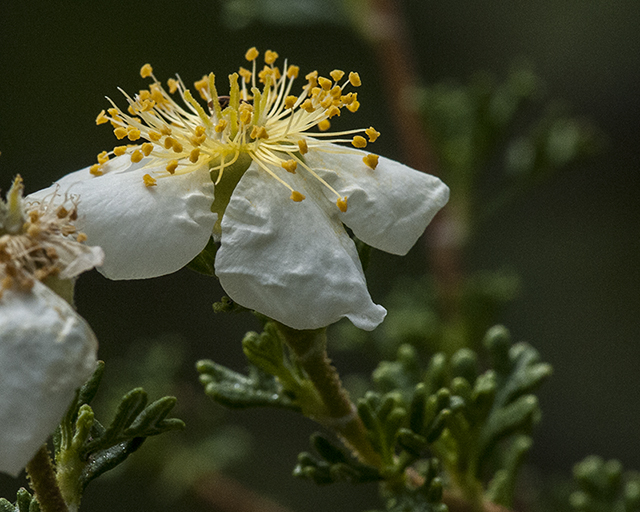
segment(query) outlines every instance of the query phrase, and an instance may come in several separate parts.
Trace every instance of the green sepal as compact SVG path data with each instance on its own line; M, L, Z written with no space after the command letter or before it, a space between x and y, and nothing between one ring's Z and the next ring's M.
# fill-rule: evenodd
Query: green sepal
M185 266L190 269L201 274L213 277L215 277L215 260L218 247L218 244L214 242L213 238L210 238L204 249L192 260Z

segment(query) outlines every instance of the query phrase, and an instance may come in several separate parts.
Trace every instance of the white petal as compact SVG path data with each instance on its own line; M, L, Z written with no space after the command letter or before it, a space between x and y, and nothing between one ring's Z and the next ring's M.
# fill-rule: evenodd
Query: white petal
M77 194L79 198L77 228L87 234L87 244L102 247L105 254L105 262L98 270L110 279L137 279L154 277L175 272L187 264L203 249L210 238L217 214L211 212L214 195L214 187L210 179L208 170L204 168L185 174L157 178L157 186L145 187L142 176L154 170L140 168L144 161L127 167L128 157L124 156L109 161L112 170L99 177L92 176L87 168L65 176L51 187L31 195L27 199L43 200L57 190L58 194Z
M57 426L74 396L75 390L89 378L96 366L97 340L87 323L62 299L37 280L29 293L5 289L0 302L0 398L0 470L16 477Z
M335 150L343 153L331 153L320 151L311 151L305 156L307 164L322 177L343 196L348 196L348 211L340 214L340 219L351 228L356 236L369 245L392 254L405 255L415 243L435 215L448 201L449 189L436 177L417 171L399 163L381 156L375 170L368 167L362 160L368 152L351 150L346 154L343 147L333 146ZM335 194L328 193L327 197L335 203Z
M246 172L235 189L222 221L222 243L216 257L216 273L229 296L243 306L256 310L295 329L313 329L327 326L346 316L358 327L368 330L375 328L385 318L386 310L372 302L354 244L348 236L333 210L326 201L316 202L300 174L292 175L285 173L284 179L308 198L298 203L291 201L289 190L265 172L252 166Z

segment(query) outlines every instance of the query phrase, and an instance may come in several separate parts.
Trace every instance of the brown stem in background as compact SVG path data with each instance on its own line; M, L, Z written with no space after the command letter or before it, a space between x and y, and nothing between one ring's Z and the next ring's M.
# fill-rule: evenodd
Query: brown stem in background
M360 20L360 27L371 42L379 63L379 69L390 110L394 113L393 118L404 162L416 169L438 175L437 160L429 141L429 137L412 95L419 82L400 3L394 0L368 0L368 12ZM457 300L462 278L461 254L464 237L464 229L463 220L450 207L445 207L435 218L428 230L428 245L427 250L433 275L442 300L442 313L446 321L455 317L459 314Z
M258 494L244 486L236 480L225 476L220 473L211 473L202 479L195 487L195 494L213 510L220 512L291 512L290 510L267 498Z

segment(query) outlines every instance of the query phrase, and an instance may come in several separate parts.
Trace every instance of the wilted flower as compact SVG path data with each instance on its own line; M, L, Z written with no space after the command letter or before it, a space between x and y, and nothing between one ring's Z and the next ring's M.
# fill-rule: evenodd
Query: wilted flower
M382 321L387 312L371 300L356 249L344 226L348 226L355 236L371 246L395 254L406 254L448 198L448 188L438 179L388 159L361 150L380 135L374 128L328 132L332 119L347 110L355 113L360 105L356 93L345 89L360 86L359 74L334 70L325 78L314 71L306 75L306 83L298 97L290 93L300 70L295 66L276 67L277 53L266 51L264 69L257 71L258 52L254 47L245 54L253 70L243 68L229 76L230 96L218 96L213 73L194 84L206 104L206 111L179 79L168 81L168 92L155 78L149 65L142 66L141 75L154 80L149 89L128 98L128 114L114 106L98 115L97 124L112 123L116 137L136 144L118 146L99 155L97 164L62 178L58 183L83 198L78 224L106 253L106 261L100 272L113 279L147 278L169 273L183 267L203 249L212 235L221 244L216 257L215 270L225 291L237 302L297 329L319 328L346 317L362 329L372 329ZM185 106L178 105L170 95L178 92Z
M77 232L72 224L77 211L54 206L51 202L26 204L22 198L22 181L17 178L8 194L6 203L0 199L0 390L0 471L16 476L56 427L74 395L75 390L90 376L96 365L97 339L87 324L66 301L41 282L70 279L102 262L103 254L99 248L86 246L81 243L86 236Z

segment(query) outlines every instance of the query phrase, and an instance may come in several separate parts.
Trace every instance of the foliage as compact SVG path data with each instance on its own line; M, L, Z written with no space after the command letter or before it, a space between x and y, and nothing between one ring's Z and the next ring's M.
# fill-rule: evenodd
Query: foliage
M579 488L570 496L570 502L573 510L577 512L640 512L640 474L636 472L624 472L621 463L616 460L605 461L597 456L589 456L575 466L573 471L575 480Z

